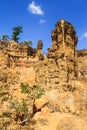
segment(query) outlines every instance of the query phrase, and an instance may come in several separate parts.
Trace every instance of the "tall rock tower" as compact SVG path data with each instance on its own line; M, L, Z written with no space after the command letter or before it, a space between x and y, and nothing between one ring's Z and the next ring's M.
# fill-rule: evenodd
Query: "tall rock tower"
M38 80L40 84L45 86L49 88L52 87L58 87L60 88L61 86L65 88L71 84L73 84L70 82L74 82L77 76L76 69L77 69L76 59L76 55L75 51L78 39L76 35L76 33L74 27L68 22L63 19L61 19L56 25L54 30L52 30L51 39L52 37L52 44L51 48L48 48L47 58L43 61L42 60L39 66L38 73Z
M56 85L60 86L64 86L75 80L77 75L76 74L76 58L75 51L78 39L76 35L76 33L74 27L68 22L63 19L62 19L58 22L57 22L55 30L52 30L52 35L51 33L52 41L52 47L48 49L48 53L47 56L49 60L51 60L52 63L53 61L54 67L52 67L52 72L54 76L53 81L55 84ZM50 79L52 80L52 76ZM51 68L50 69L51 71Z

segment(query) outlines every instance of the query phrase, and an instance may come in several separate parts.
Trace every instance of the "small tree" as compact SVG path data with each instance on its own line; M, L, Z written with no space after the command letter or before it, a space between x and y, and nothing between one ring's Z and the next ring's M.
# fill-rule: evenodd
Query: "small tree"
M2 36L2 40L4 41L8 41L9 37L9 36L5 34L3 35Z
M20 26L17 26L13 28L12 39L13 40L17 42L19 42L17 41L21 38L18 38L19 34L23 32L22 30L22 26L18 25Z
M29 46L32 45L32 41L24 41L23 44L25 44Z

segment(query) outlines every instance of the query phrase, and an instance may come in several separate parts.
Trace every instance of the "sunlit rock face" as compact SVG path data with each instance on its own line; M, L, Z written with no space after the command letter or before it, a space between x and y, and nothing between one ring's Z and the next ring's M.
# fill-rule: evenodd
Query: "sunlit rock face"
M63 19L60 20L60 21L56 23L54 31L53 29L51 35L52 40L52 44L51 48L48 48L47 58L43 61L43 65L42 62L39 67L38 76L39 83L44 84L45 84L45 86L51 87L55 86L56 87L62 87L60 86L67 88L65 87L71 85L71 82L75 82L73 81L76 80L78 75L77 74L77 60L76 47L78 39L76 35L76 33L74 27L68 22ZM42 80L39 80L40 79Z
M21 44L17 43L14 41L9 41L3 42L5 41L0 41L0 50L1 62L1 66L5 67L4 71L5 70L7 66L8 70L9 68L14 69L19 68L19 72L20 76L19 75L20 80L18 81L23 82L27 82L30 84L34 84L48 88L48 89L53 87L58 88L62 88L65 90L70 89L68 90L73 90L74 88L74 83L77 79L86 83L87 75L87 50L76 50L77 43L78 41L78 37L76 36L76 32L72 24L68 22L63 19L62 19L56 23L55 28L51 33L52 43L51 47L49 48L47 54L43 54L43 47L44 43L40 39L37 44L37 48L33 48L29 46L26 44ZM3 58L2 56L3 54ZM4 61L3 59L4 57Z

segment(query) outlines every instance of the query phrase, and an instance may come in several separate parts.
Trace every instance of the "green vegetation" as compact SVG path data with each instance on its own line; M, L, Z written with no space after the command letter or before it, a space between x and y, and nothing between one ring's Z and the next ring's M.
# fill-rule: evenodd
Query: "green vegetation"
M40 97L41 99L41 96L45 94L45 89L40 87L41 86L34 85L33 88L34 94L35 92L35 97L39 99Z
M1 38L2 41L8 41L9 39L15 40L13 41L18 42L20 38L19 37L20 33L24 32L22 31L23 27L20 25L12 28L13 32L12 33L12 37L10 39L9 37L7 34L3 34ZM28 41L26 41L20 42L29 46L33 45L32 44L32 41L30 40ZM0 42L0 44L1 44L1 43Z
M12 116L10 112L4 112L4 114L3 112L1 116L0 114L0 118L5 118L3 117L11 118L11 116Z
M25 100L21 100L23 101L19 103L20 102L11 102L11 104L10 109L14 109L17 113L22 112L27 112L28 110L28 105Z
M11 110L14 109L15 111L15 119L13 120L18 121L19 118L22 122L23 121L29 117L29 113L28 109L30 106L29 102L30 104L30 102L24 99L23 98L21 102L15 101L17 102L12 102L11 100L10 104L10 108Z
M24 41L23 44L25 44L29 46L33 45L32 44L32 41Z
M19 34L23 32L22 30L22 26L18 25L20 26L17 26L13 28L12 39L13 40L17 42L19 42L17 41L21 38L18 38Z
M27 84L23 85L22 83L21 86L21 92L23 93L27 93L31 95L32 95L32 92L34 97L39 98L43 95L45 94L45 89L41 87L36 85L32 86L32 87Z
M1 36L3 37L1 39L4 41L8 41L9 40L9 36L5 34Z
M31 93L31 89L29 85L27 83L26 85L22 84L21 87L21 93L26 93L30 94Z

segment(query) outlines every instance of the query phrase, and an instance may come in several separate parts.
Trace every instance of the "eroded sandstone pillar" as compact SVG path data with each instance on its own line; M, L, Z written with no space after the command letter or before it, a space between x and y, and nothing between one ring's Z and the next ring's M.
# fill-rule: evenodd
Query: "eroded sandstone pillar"
M74 27L68 22L63 19L61 19L58 23L57 21L56 27L53 31L52 29L52 35L51 33L52 41L52 47L48 49L48 55L47 53L48 60L53 59L53 60L56 64L56 68L54 65L54 72L55 70L54 77L56 77L57 77L56 81L55 78L54 78L55 86L60 86L60 87L64 85L64 87L67 83L68 84L76 79L76 68L75 70L76 58L75 51L78 39L76 35L76 33ZM49 74L50 79L51 81L50 72ZM58 76L55 76L56 75Z

